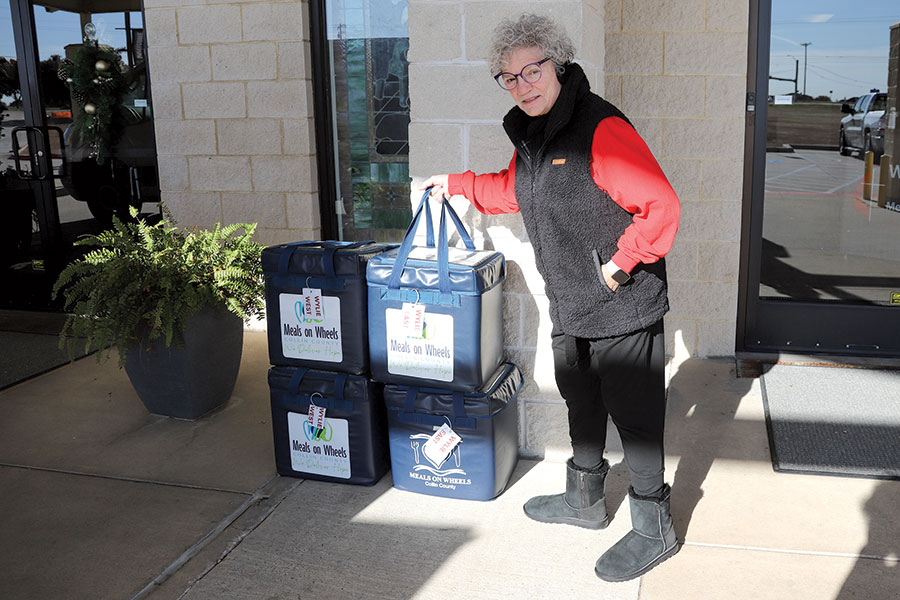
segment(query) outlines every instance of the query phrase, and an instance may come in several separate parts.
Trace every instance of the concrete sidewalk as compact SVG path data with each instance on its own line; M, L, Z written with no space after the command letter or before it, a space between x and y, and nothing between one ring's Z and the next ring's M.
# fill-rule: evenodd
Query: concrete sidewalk
M638 581L606 584L593 575L594 560L629 528L626 471L615 442L611 443L608 502L614 517L609 529L599 532L531 522L520 508L530 495L561 491L565 468L561 462L521 460L507 491L492 502L453 501L393 490L389 474L372 488L279 478L275 473L266 373L265 335L247 332L241 376L226 408L195 423L148 416L115 361L99 365L89 357L0 392L0 509L2 516L0 598L302 599L411 598L808 599L900 599L900 482L773 473L758 380L736 378L733 361L689 360L671 367L667 455L677 533L686 542L680 553Z

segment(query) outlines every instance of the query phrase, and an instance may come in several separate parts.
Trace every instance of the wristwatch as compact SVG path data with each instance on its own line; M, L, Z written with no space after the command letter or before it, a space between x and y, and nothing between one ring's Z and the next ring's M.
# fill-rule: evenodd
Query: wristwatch
M620 269L611 274L612 279L620 285L624 284L631 280L630 274Z

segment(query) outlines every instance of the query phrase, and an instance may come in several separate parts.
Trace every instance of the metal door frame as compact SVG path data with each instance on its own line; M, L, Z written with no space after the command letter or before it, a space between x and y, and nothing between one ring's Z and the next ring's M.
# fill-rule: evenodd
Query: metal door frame
M39 55L35 22L31 0L9 0L23 108L25 127L32 128L27 135L29 147L37 150L30 155L43 154L36 157L41 163L40 172L50 175L30 182L38 216L41 244L46 270L51 271L60 267L59 262L63 260L61 227L55 193L55 186L46 117L43 109L39 73ZM42 134L36 135L35 130Z
M335 147L333 138L332 93L330 86L329 42L327 38L326 7L326 0L309 0L311 61L312 73L313 108L315 134L319 208L322 239L339 239L340 235L337 213L340 200L335 180L337 165L335 159Z

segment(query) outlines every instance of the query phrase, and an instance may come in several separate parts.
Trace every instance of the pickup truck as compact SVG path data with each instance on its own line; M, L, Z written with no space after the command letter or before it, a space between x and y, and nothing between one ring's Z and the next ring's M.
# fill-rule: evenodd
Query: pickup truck
M853 150L860 150L863 158L868 151L874 152L876 164L884 151L884 141L886 98L887 94L872 90L874 92L863 95L852 105L845 103L841 105L841 113L848 113L840 122L839 150L841 155L850 155Z

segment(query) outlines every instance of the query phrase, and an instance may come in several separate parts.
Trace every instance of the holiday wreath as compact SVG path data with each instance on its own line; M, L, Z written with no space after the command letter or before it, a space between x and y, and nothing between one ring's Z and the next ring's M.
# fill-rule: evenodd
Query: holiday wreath
M90 148L90 156L96 159L98 164L102 164L120 135L124 124L124 117L120 109L123 98L130 88L124 72L126 68L120 56L113 48L86 37L82 46L72 56L61 63L57 74L69 85L74 100L82 109L73 121L73 128L80 140Z

